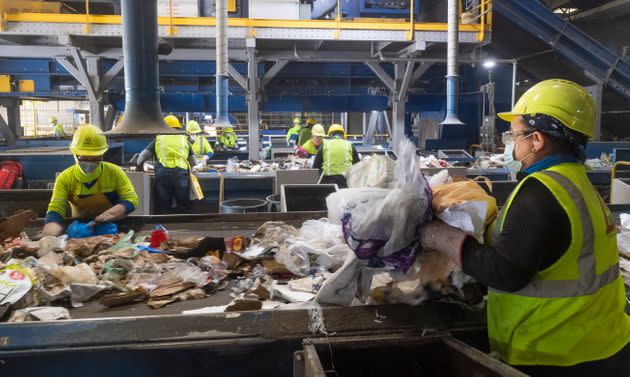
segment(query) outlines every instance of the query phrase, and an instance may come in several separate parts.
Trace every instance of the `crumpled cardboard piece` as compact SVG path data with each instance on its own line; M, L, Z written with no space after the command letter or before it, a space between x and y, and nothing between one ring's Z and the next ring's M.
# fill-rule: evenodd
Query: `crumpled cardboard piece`
M48 291L44 289L40 289L39 292L42 302L47 303L51 303L68 298L69 297L72 307L79 307L83 306L83 303L89 300L96 295L107 288L105 285L89 284L72 283L59 290Z
M74 238L68 240L65 249L68 252L81 259L103 250L110 248L117 242L120 237L111 235L103 235L101 236L97 236L85 238Z
M203 289L199 288L191 288L175 295L169 298L157 299L151 298L148 302L148 304L151 308L156 309L160 308L174 302L180 301L184 301L192 299L201 299L207 297L207 296Z
M0 243L10 237L18 237L24 230L27 224L31 221L36 219L37 215L34 211L30 210L19 210L14 214L6 218L0 219Z

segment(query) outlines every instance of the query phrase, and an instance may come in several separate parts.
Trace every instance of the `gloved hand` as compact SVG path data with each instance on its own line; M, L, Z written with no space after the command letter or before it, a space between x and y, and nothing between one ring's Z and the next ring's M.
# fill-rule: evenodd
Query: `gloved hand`
M210 156L208 155L203 155L202 158L203 163L206 164L210 158Z
M0 242L10 237L14 237L19 236L24 229L28 222L37 218L37 214L31 210L21 210L6 218L0 220Z
M452 227L440 220L433 220L423 225L420 230L420 243L422 248L434 250L447 255L459 266L462 267L462 250L464 242L468 235L464 232L458 229Z
M296 153L300 158L304 158L308 157L308 152L303 147L299 147L296 152Z

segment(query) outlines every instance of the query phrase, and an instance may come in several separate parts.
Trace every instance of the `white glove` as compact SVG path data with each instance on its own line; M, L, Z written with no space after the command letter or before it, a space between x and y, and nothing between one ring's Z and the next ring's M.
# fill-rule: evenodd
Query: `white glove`
M206 164L210 158L208 155L203 155L202 158L203 163Z

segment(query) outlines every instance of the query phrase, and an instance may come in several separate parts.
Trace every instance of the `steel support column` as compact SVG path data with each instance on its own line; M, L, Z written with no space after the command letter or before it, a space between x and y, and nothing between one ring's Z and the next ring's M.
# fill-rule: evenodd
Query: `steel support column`
M16 135L15 135L2 115L1 113L0 116L0 138L5 140L7 146L13 146L15 143L16 139Z
M103 130L106 130L103 98L101 88L101 77L100 59L96 57L90 57L86 59L87 61L87 75L92 84L92 88L96 89L94 97L90 96L89 100L90 120L91 123Z
M248 112L248 132L249 138L248 143L249 159L259 159L260 142L259 121L259 113L260 91L259 93L260 80L258 76L258 70L255 47L248 47L248 86L247 90Z
M603 87L603 83L604 82L600 81L593 85L586 88L591 94L595 103L596 107L595 109L596 111L595 127L592 139L594 141L600 140L601 136L601 125L602 105Z

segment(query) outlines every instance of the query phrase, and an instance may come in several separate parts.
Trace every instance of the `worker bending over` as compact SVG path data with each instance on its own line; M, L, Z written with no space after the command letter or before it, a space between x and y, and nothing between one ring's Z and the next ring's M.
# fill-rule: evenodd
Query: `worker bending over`
M313 156L317 154L318 150L324 141L326 134L322 125L321 124L317 124L312 127L311 139L309 140L303 145L297 149L296 154L300 157L304 158Z
M192 143L192 149L196 163L202 162L205 163L215 154L210 144L207 140L202 134L202 130L199 124L193 120L188 121L186 126L186 130Z
M297 144L298 147L304 145L311 138L312 128L316 123L316 121L312 118L308 118L305 125L302 126L299 133L298 137Z
M483 244L438 220L426 224L421 230L421 242L424 249L434 249L446 254L469 275L489 286L487 312L490 347L506 362L533 376L628 376L630 372L630 318L624 311L626 304L624 284L620 275L615 223L611 214L589 180L584 163L586 140L594 134L596 110L594 101L586 90L573 82L555 79L541 82L529 89L519 100L510 113L500 113L499 117L512 123L510 130L504 134L505 158L508 168L518 173L519 182L488 232L487 243Z
M301 128L301 121L299 117L297 117L293 119L293 125L287 132L285 138L286 138L287 146L293 146L296 144Z
M223 149L238 149L238 138L232 126L228 126L223 128L219 137L216 143Z
M49 123L53 131L54 136L58 139L60 139L66 137L66 134L63 125L59 123L58 122L57 118L55 116L51 116L49 119Z
M318 169L324 173L319 183L337 184L339 188L346 188L347 186L345 175L350 167L352 165L360 161L357 151L351 142L345 140L346 135L344 130L340 124L332 124L328 132L329 140L324 142L322 147L318 151L314 159L313 168Z
M190 167L194 165L193 149L188 136L183 133L179 135L158 135L154 141L145 148L138 158L137 165L141 168L146 160L156 156L158 160L155 165L156 204L158 213L186 213L192 206L189 196L190 182ZM171 128L180 129L181 125L177 117L170 115L163 119ZM177 207L171 207L174 199Z
M69 147L74 156L76 163L59 174L55 182L52 197L49 204L42 233L44 235L58 236L63 232L64 228L63 224L69 203L71 210L71 217L78 219L94 219L94 223L102 223L113 222L123 218L135 210L138 204L138 197L126 173L119 166L103 161L103 156L108 149L107 141L101 130L90 124L79 126Z

